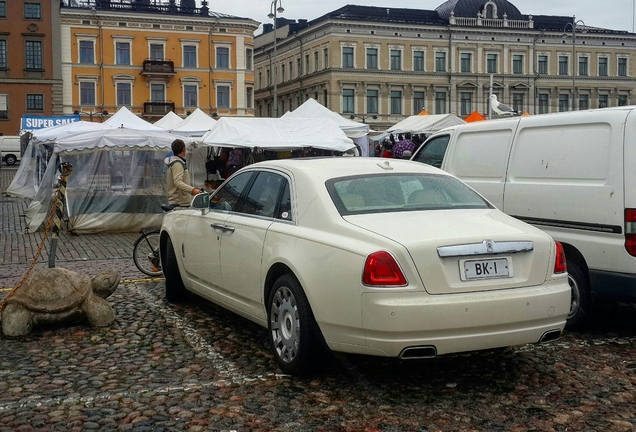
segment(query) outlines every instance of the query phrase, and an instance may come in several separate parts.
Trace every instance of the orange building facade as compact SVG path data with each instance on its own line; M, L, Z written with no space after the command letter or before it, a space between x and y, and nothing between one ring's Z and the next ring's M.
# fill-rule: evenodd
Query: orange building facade
M65 114L79 113L83 120L102 121L123 106L151 122L172 111L183 117L198 107L211 116L254 116L253 34L259 24L254 20L209 12L204 1L201 8L183 8L173 1L168 5L159 6L141 2L116 3L112 1L102 1L97 8L67 6L61 8L61 30L63 93L63 110Z

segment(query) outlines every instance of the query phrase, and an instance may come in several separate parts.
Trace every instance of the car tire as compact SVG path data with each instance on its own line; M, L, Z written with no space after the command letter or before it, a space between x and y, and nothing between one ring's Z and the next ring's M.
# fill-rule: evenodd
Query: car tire
M17 160L16 156L10 154L5 157L5 161L7 165L14 165L17 161Z
M173 303L178 303L184 300L186 296L186 291L180 273L173 245L169 237L166 242L165 262L162 263L165 278L166 298L167 301Z
M591 315L592 309L590 286L588 277L578 264L577 262L567 259L568 281L570 285L572 293L571 308L567 320L566 329L573 331L583 330Z
M312 312L307 298L300 284L294 276L286 274L278 278L272 288L267 305L268 315L268 338L275 358L281 370L287 374L299 376L306 375L317 371L325 350L326 345Z

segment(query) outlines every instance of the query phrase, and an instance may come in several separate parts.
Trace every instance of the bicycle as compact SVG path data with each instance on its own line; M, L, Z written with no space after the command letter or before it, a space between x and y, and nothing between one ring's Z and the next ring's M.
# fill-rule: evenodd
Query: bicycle
M133 260L136 267L143 273L152 277L159 277L163 275L163 271L161 265L159 246L160 233L160 229L156 228L139 228L140 237L135 241L133 249ZM166 213L179 206L175 204L162 204L161 207Z

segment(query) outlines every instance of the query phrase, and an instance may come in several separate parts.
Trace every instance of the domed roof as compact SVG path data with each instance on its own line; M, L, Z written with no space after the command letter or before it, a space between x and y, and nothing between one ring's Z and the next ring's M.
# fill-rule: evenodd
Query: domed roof
M449 19L452 12L456 18L461 17L476 18L478 13L483 11L487 3L494 4L496 8L496 18L503 19L504 12L507 16L508 20L524 20L525 18L515 6L506 0L448 0L436 8L436 10L441 18Z

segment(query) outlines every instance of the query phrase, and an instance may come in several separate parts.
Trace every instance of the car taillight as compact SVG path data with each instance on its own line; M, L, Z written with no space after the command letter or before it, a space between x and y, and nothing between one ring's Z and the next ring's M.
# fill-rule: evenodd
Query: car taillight
M625 209L625 247L628 253L633 256L636 256L636 209Z
M363 284L373 286L403 286L407 284L405 277L402 272L395 259L389 252L384 251L380 251L371 254L367 257L364 268L363 277Z
M567 270L566 258L563 246L560 242L556 241L555 243L556 255L554 270L554 273L557 274L566 272Z

